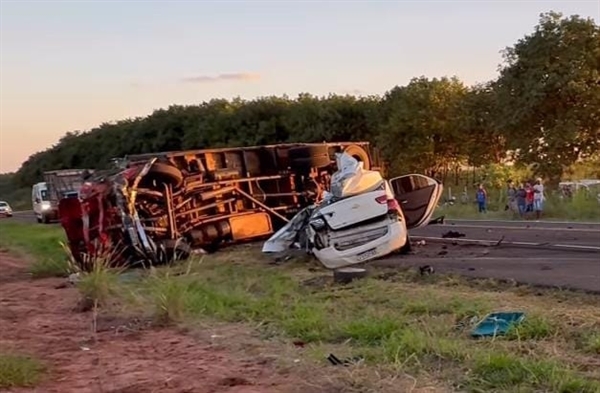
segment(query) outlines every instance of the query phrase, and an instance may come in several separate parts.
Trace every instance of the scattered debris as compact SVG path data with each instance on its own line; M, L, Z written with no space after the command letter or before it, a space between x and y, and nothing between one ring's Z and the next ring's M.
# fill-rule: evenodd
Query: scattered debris
M492 337L506 334L512 327L521 323L525 318L525 314L522 312L499 312L495 313L492 313L488 315L479 323L475 326L470 335L475 338L486 337Z
M429 225L441 225L445 224L445 216L441 216L434 219L430 220Z
M449 254L448 253L448 251L444 250L440 251L439 250L438 255L440 255L441 256Z
M452 230L445 232L442 236L442 238L460 238L465 237L467 236L463 233L457 231L453 231Z
M430 275L434 273L434 269L432 266L428 265L424 265L419 267L420 274L423 276L424 275Z
M467 317L463 319L458 321L454 328L457 330L464 330L468 328L472 328L478 321L479 320L477 316L473 316L471 317Z
M296 340L292 342L294 346L301 348L304 348L306 344L304 341L298 340Z
M80 281L80 275L78 271L77 273L73 273L68 276L68 282L71 284L75 284Z
M357 279L360 279L368 276L368 272L366 269L349 267L347 268L343 268L334 270L333 274L334 282L338 283L345 284L349 283Z
M223 378L220 382L220 385L229 387L242 386L247 386L252 384L249 381L244 378L238 377L225 377L227 378Z
M364 358L361 356L356 356L351 358L347 358L343 360L341 360L334 355L330 353L327 359L332 365L342 365L347 366L361 362Z
M426 241L424 240L419 240L415 242L415 246L424 246L426 245Z

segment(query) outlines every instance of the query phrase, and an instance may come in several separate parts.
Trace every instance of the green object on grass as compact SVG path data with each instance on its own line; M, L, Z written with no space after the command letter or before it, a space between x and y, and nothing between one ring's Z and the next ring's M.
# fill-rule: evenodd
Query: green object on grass
M480 322L475 327L471 332L471 336L476 338L483 337L488 337L502 335L506 334L511 327L521 323L524 319L526 315L522 312L498 312L489 314Z

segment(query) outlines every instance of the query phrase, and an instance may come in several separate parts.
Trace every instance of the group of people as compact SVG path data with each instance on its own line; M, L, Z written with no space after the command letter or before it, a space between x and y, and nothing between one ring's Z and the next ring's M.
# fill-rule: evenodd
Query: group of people
M534 214L536 219L540 219L542 214L545 199L544 188L541 177L534 182L529 181L515 186L513 181L508 181L507 194L507 203L505 209L510 211L522 218L531 218ZM487 213L487 201L488 197L487 192L483 184L480 184L476 193L476 199L478 206L479 213Z
M527 218L534 214L536 219L540 219L542 214L545 199L544 188L541 177L534 182L527 182L516 187L512 181L509 181L507 190L508 200L507 208L522 218Z

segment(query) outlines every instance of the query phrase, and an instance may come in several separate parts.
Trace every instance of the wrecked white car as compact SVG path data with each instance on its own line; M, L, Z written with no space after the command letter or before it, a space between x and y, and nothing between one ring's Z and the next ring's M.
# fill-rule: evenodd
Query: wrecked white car
M378 171L364 170L362 164L348 154L336 154L338 172L332 174L330 190L321 203L303 209L291 221L272 236L263 246L263 252L282 252L296 245L311 253L327 268L334 269L366 262L389 254L395 251L411 249L408 230L427 225L441 196L443 189L442 184L433 178L417 174L412 174L385 180Z

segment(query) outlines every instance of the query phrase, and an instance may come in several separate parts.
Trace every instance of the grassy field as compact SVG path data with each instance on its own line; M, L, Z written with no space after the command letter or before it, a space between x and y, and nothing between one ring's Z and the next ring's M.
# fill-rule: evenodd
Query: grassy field
M47 226L45 225L34 225L26 224L12 220L0 220L0 248L7 249L27 259L31 262L30 267L30 271L34 277L58 276L67 274L68 268L67 258L60 244L65 241L64 232L60 226L56 225Z
M507 286L490 280L476 281L443 275L422 276L411 270L372 269L370 278L347 285L333 285L330 273L308 258L299 255L281 264L274 264L254 246L241 246L176 265L122 274L102 267L84 276L81 285L82 295L112 306L101 308L102 313L125 312L154 317L157 323L185 326L191 334L199 326L229 326L252 330L261 337L265 346L279 345L282 365L287 362L291 346L294 366L314 376L330 375L327 391L346 392L405 392L412 387L423 388L430 387L435 391L600 393L600 309L598 297L576 293ZM0 247L29 255L33 264L65 261L59 242L61 235L57 228L1 222L0 227ZM504 337L475 340L468 333L476 321L490 312L501 310L525 311L527 316L524 323ZM325 358L330 352L341 358L361 358L358 362L347 367L329 365ZM8 373L3 367L0 360L0 376ZM235 339L228 344L235 346Z

